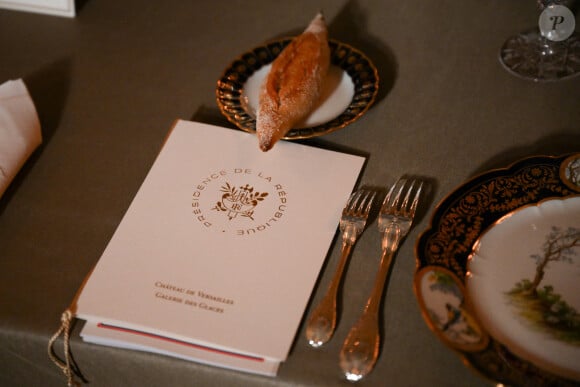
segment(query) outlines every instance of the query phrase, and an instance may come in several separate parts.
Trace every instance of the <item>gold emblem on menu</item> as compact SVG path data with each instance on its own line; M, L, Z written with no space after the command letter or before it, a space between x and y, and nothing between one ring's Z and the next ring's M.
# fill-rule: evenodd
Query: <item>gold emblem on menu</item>
M239 215L254 220L253 216L255 207L268 196L267 192L262 192L255 191L253 187L248 184L238 187L232 186L227 182L221 187L220 191L223 192L221 198L212 209L218 211L227 212L228 219L231 220L235 218Z

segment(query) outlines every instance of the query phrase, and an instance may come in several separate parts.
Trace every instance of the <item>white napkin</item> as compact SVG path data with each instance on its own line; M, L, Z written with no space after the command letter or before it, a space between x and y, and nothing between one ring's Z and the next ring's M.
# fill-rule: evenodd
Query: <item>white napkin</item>
M42 138L40 124L34 104L23 81L19 79L6 82L0 85L0 198L18 172L32 153L42 143Z

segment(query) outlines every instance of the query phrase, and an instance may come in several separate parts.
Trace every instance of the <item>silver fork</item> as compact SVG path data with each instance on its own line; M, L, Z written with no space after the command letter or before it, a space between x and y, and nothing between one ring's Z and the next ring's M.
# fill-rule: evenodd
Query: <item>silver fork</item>
M351 381L359 380L372 371L379 354L380 335L379 328L379 307L382 299L383 291L392 260L402 240L407 234L411 227L419 201L423 185L422 181L401 178L391 187L384 200L379 216L378 223L379 231L382 235L382 255L380 265L371 294L358 321L351 329L344 343L340 353L340 365L347 379Z
M352 193L343 210L339 225L340 230L342 233L342 242L341 257L338 266L325 295L320 303L312 313L306 328L306 337L310 345L314 347L319 347L328 341L332 336L336 327L337 315L337 299L338 289L342 278L343 272L351 250L357 239L364 229L374 199L376 195L376 191L362 188L362 189Z

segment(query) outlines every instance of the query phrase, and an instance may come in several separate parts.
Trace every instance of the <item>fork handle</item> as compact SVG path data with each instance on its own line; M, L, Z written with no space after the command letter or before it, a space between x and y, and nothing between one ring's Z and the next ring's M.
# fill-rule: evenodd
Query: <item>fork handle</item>
M383 249L379 270L377 274L372 292L358 321L351 329L344 343L340 353L340 366L348 380L355 381L359 380L372 371L379 355L380 340L379 321L379 306L382 299L384 285L390 268L394 252L387 249Z
M314 347L319 347L330 340L336 328L337 314L337 300L338 290L349 255L353 245L345 240L342 245L341 257L335 273L323 298L312 314L306 328L306 337L310 345Z

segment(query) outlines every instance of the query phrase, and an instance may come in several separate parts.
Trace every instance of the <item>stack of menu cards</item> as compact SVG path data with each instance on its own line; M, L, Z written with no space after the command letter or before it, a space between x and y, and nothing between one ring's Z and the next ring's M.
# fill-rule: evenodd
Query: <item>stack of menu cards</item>
M288 354L306 306L336 231L342 209L357 180L365 158L283 141L268 152L260 152L255 136L244 132L198 123L178 120L174 125L161 151L99 261L85 282L73 304L73 312L86 323L80 335L87 342L158 353L222 367L273 376Z

